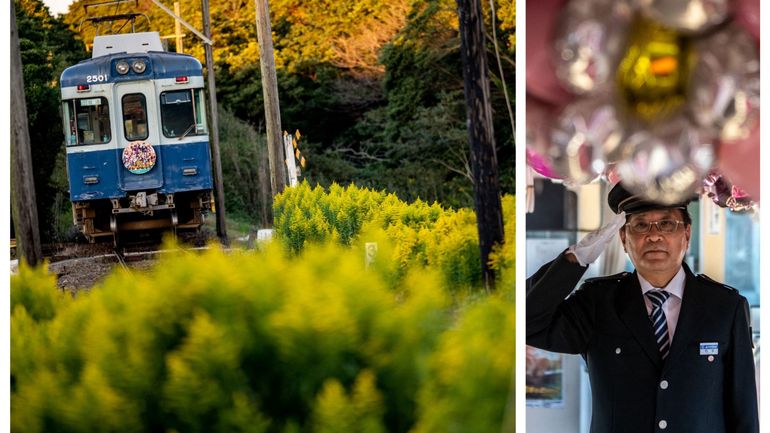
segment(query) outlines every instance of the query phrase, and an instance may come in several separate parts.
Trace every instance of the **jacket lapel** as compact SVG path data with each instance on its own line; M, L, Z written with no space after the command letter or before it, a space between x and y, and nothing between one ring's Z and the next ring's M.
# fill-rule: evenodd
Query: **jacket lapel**
M664 373L671 368L671 365L675 364L677 359L683 352L687 346L688 342L692 341L695 330L699 328L698 323L701 291L697 287L698 283L696 278L687 265L683 263L686 276L681 307L669 355L664 366Z
M636 272L628 275L620 288L616 301L616 309L621 320L641 346L648 357L655 366L660 368L662 363L660 353L655 343L652 325L649 318L646 313L645 305L638 278ZM677 337L678 335L679 325L677 327Z

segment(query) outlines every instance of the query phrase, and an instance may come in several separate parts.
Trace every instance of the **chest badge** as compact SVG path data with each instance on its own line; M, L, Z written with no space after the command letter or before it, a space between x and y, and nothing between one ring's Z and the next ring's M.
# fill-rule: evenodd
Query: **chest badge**
M700 349L699 354L702 355L718 355L718 342L703 342L701 343L700 344Z

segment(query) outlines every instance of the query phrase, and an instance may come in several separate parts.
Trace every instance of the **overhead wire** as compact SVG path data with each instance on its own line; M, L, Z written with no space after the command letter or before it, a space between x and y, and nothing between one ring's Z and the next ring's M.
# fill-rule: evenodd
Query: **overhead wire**
M503 70L497 37L496 26L496 11L494 3L494 0L489 0L491 11L493 42L498 67L507 109L511 123L512 131L512 137L515 146L515 119L509 97Z

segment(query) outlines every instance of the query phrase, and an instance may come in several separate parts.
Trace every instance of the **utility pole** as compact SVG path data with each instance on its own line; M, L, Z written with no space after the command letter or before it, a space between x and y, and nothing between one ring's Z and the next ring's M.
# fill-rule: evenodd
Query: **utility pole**
M485 283L488 289L494 288L495 274L488 264L489 255L494 245L503 243L504 237L499 182L492 119L490 93L482 12L479 0L457 0L459 19L459 29L461 37L461 51L467 112L468 131L471 154L471 163L481 258L481 262Z
M11 138L11 151L12 157L11 176L12 192L11 203L19 256L25 259L30 265L35 266L42 260L42 251L38 223L38 217L32 167L31 149L27 118L27 113L19 41L14 2L11 1L11 124L12 131Z
M178 53L183 53L183 35L181 29L181 22L177 19L175 19L175 29L176 51ZM174 3L174 12L176 16L181 16L181 11L180 4L178 1Z
M284 163L285 157L283 149L282 132L280 121L280 113L277 84L277 80L272 39L268 0L255 0L257 33L260 51L260 60L266 122L268 155L270 167L270 178L273 197L283 191L286 186L286 171Z
M216 210L216 231L221 243L226 246L230 244L227 236L225 202L223 186L223 179L219 149L218 116L215 77L212 49L213 42L211 38L210 17L208 0L201 0L204 31L204 35L180 17L178 3L175 3L174 13L159 0L150 0L157 6L175 19L175 28L178 52L182 52L181 32L180 23L201 39L204 43L206 62L211 125L210 142L212 157Z
M216 222L217 234L220 240L223 245L229 245L229 241L227 235L225 215L225 200L223 186L223 178L219 147L218 120L218 115L216 89L214 66L212 47L210 43L204 43L205 51L209 95L211 124L211 134L212 162L214 166L215 199L216 203ZM211 39L211 34L210 17L208 0L201 0L203 21L203 31L206 38Z

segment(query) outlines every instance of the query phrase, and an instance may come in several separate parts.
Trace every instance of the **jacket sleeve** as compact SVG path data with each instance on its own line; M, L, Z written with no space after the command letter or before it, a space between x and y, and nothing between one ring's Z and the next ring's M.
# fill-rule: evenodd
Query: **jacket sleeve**
M733 319L732 336L732 347L729 355L725 381L725 395L726 423L728 430L737 433L759 433L757 393L753 353L753 346L750 325L750 320L748 304L745 298L741 297Z
M578 290L567 298L581 279L587 268L576 263L569 263L562 252L557 258L540 268L534 275L527 279L526 314L526 341L528 345L550 351L575 354L584 352L590 339L593 321L593 304L585 290Z

